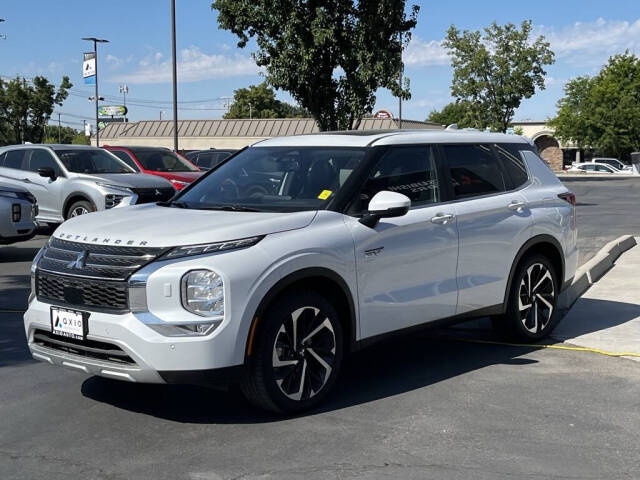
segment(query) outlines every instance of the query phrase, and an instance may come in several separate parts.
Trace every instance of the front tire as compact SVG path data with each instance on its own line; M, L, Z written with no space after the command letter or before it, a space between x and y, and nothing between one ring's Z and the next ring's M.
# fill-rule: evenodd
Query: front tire
M341 367L343 355L343 336L342 327L337 313L331 304L322 296L313 292L292 291L277 301L267 312L261 320L260 333L253 353L248 362L248 373L241 385L243 393L250 402L260 408L279 413L294 413L310 409L320 403L331 391Z
M532 255L524 259L519 265L514 276L509 294L506 314L492 318L494 327L501 333L511 339L519 341L537 341L549 335L555 326L557 318L556 308L559 291L556 271L548 258L542 255Z
M75 202L68 208L67 213L65 218L68 219L78 216L90 213L96 211L96 207L90 202L86 200L81 200Z

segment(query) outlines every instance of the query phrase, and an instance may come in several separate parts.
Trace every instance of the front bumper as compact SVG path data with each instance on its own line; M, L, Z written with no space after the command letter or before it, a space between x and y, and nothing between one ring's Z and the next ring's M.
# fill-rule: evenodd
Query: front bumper
M94 358L87 354L79 355L50 345L45 346L35 338L36 332L51 332L50 315L50 305L33 298L24 316L24 322L29 348L34 359L84 373L133 382L148 383L184 383L190 379L209 376L214 377L216 370L236 366L231 364L228 358L224 358L225 348L216 348L216 332L209 336L197 337L165 337L156 332L143 323L133 313L119 314L89 312L87 340L106 343L119 347L133 362L129 364Z

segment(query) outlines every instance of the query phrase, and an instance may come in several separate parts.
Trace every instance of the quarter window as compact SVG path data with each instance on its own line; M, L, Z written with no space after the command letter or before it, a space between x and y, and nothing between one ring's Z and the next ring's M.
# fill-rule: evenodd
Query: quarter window
M524 161L520 152L521 148L520 145L508 144L503 145L496 145L496 149L504 167L511 179L512 183L511 187L515 189L526 183L528 179L528 175Z
M443 145L443 151L450 174L455 198L464 198L502 192L506 191L506 184L505 175L493 153L490 147L486 145Z
M413 146L409 147L392 147L386 152L372 171L361 189L358 197L351 210L356 214L366 210L369 202L375 194L381 191L394 191L405 195L410 198L412 205L430 204L440 201L440 193L436 170L435 153L431 146Z

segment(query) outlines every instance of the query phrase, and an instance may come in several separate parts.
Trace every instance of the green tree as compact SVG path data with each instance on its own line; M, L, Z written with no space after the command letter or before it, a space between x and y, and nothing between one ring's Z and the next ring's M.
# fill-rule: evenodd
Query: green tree
M18 77L8 81L0 80L0 125L2 129L0 140L5 144L20 143L24 141L39 143L43 140L45 133L44 128L51 116L55 105L61 105L68 95L68 91L72 86L68 77L64 76L60 85L57 89L45 77L37 76L30 81Z
M241 88L234 91L234 97L233 102L228 113L222 117L226 119L247 118L276 118L299 117L311 116L302 108L294 106L276 99L275 91L264 82L256 86L252 85L247 88Z
M452 25L448 31L442 46L448 49L454 73L451 89L452 95L458 99L468 101L477 127L482 128L489 127L493 130L505 132L511 122L515 111L520 105L522 100L531 97L537 89L545 89L544 79L546 74L545 67L554 63L554 54L542 35L534 40L530 39L532 28L531 21L524 21L519 28L511 23L501 26L495 22L485 29L483 34L479 31L466 31L461 32Z
M456 124L459 128L476 127L480 127L480 125L476 125L473 118L473 112L470 103L464 100L452 102L446 105L439 111L434 109L429 114L427 121L433 122L443 125L447 125Z
M581 76L568 82L564 88L565 96L559 100L557 116L548 123L554 127L556 136L566 142L575 142L578 146L595 148L599 154L621 158L627 158L632 151L640 151L640 59L627 51L623 54L616 55L610 58L607 65L594 77Z
M70 127L66 126L58 127L58 125L46 125L46 136L43 141L43 143L54 143L71 144L74 137L78 132L74 129Z
M266 81L273 87L289 92L296 101L313 115L321 130L355 129L365 115L372 112L376 100L375 91L380 88L389 89L394 95L406 99L410 98L409 90L398 81L403 67L401 53L410 39L410 32L414 27L419 6L412 6L409 16L405 14L405 0L373 0L367 1L341 0L307 1L287 0L222 0L215 0L211 6L219 11L218 24L239 37L238 47L245 47L251 38L256 39L257 51L254 55L257 64L264 68Z
M90 137L86 136L83 132L77 132L72 139L71 143L75 145L90 145Z

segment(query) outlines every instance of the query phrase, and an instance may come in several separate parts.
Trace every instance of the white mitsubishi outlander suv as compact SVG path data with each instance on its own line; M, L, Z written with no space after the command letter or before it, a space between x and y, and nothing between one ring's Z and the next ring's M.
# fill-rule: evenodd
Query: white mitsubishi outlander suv
M556 304L560 291L572 280L577 262L575 196L564 187L528 142L519 136L461 131L402 131L337 133L276 138L262 141L233 155L169 201L101 212L65 221L35 258L32 268L32 293L23 322L33 358L88 374L135 382L167 383L238 382L250 402L272 411L291 412L311 408L326 397L337 379L345 355L393 332L490 315L496 327L513 338L535 342L549 333L557 320Z

